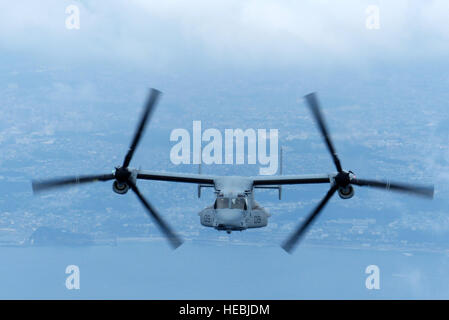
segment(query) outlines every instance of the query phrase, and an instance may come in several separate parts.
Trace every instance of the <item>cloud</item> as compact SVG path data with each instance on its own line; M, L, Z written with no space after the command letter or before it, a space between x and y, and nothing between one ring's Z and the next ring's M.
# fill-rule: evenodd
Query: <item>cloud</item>
M396 229L406 229L416 231L421 231L428 232L435 235L443 235L449 231L449 217L446 211L433 211L431 212L420 212L417 214L402 214L400 218L390 223L389 227Z
M446 27L446 14L449 9L449 3L445 1L420 2L416 1L374 1L380 10L380 30L368 30L365 26L367 15L366 9L373 1L349 1L342 2L328 1L294 1L256 0L244 1L232 0L211 2L202 0L184 1L172 1L117 0L105 2L97 1L67 1L49 0L37 3L20 0L4 4L0 16L0 48L9 52L16 52L68 60L95 61L100 59L161 68L172 65L205 64L230 64L260 66L313 64L324 66L336 63L353 63L366 64L369 59L402 61L406 57L416 58L429 57L444 57L449 51L449 31ZM65 29L66 7L74 4L80 7L80 30L69 30Z

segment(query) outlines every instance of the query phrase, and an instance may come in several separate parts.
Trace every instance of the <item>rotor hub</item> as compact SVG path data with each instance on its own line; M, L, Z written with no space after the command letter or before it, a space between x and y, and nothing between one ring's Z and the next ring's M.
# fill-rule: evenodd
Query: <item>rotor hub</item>
M345 172L347 171L340 171L334 178L335 184L339 187L344 188L350 185L352 177L354 176L354 175L352 171Z
M115 178L118 182L122 183L126 183L129 179L131 175L131 172L127 169L129 168L117 167L116 168L115 174Z

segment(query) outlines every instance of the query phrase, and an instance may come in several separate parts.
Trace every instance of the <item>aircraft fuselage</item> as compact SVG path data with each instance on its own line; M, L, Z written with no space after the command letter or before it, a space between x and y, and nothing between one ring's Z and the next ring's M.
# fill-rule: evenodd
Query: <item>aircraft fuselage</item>
M244 193L217 193L217 197L214 204L202 210L199 214L201 223L203 226L210 227L230 233L232 231L241 231L250 228L259 228L267 226L270 214L254 200L252 192L248 192Z

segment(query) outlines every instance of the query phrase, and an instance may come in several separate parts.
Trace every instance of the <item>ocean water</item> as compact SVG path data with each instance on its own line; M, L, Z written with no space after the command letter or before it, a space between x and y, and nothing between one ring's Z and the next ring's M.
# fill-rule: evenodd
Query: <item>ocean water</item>
M449 265L449 255L445 253L390 251L304 246L299 247L291 256L277 246L237 245L224 242L188 242L173 252L164 241L139 243L120 243L116 246L67 247L0 247L0 299L202 299L406 299L449 299L449 279L447 272ZM79 267L80 288L69 290L66 286L66 280L69 275L65 273L67 265L75 265ZM369 275L365 272L368 265L379 266L379 289L367 289L365 282Z

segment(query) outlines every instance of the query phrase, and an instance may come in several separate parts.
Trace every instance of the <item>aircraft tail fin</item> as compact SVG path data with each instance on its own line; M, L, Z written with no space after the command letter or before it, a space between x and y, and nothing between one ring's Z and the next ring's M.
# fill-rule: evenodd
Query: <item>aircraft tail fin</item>
M282 185L266 185L262 186L256 186L253 188L264 189L274 189L278 190L278 199L281 200L282 198ZM280 147L279 154L279 175L282 175L283 173L283 149L284 148Z
M199 150L200 154L200 160L198 166L198 174L201 174L202 173L202 169L201 165L202 161L202 147L200 147L200 152ZM201 184L198 184L197 189L198 187L197 192L198 199L199 198L201 198L201 188L202 188Z
M279 175L282 175L283 173L283 149L281 145L279 155ZM278 197L280 201L282 197L282 185L279 185L278 188Z
M202 184L198 184L197 189L197 197L200 198L201 198L201 192L202 188L209 188L214 187L214 185ZM202 174L202 165L201 167L202 161L202 148L200 148L200 158L199 156L200 161L198 165L198 174Z

